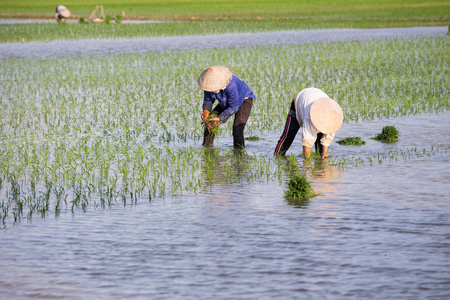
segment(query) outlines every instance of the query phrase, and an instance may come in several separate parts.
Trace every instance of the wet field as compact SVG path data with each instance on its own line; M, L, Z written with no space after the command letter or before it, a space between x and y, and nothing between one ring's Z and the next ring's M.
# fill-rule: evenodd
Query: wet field
M328 166L306 174L316 190L322 195L306 201L288 202L283 197L285 185L273 181L249 184L237 181L225 186L218 183L209 190L193 194L154 199L151 203L143 200L134 205L118 206L102 210L90 209L84 213L62 212L58 218L36 219L0 231L1 241L2 272L0 284L3 296L9 299L33 298L96 299L153 298L211 299L215 298L264 299L274 298L375 299L445 299L449 297L450 207L448 184L450 180L450 153L388 161L355 167L339 168ZM342 146L335 143L330 148L330 154L345 156L368 156L377 152L386 153L397 147L409 148L442 142L449 146L449 112L391 119L387 122L400 130L400 142L387 144L368 139L380 131L386 120L344 125L336 138L358 135L368 143L363 146ZM280 133L275 132L263 136L264 140L248 142L248 153L272 151ZM232 139L220 138L215 147L229 147ZM300 154L298 139L289 152ZM320 165L325 163L318 160L312 163Z
M46 42L5 43L0 45L0 58L49 57L75 55L92 55L108 53L114 54L144 52L153 52L195 49L208 49L253 46L288 45L323 42L354 41L401 38L408 37L446 36L448 27L414 27L410 28L359 29L338 29L270 32L258 33L249 33L218 35L194 36L174 37L96 40L62 41Z
M219 181L197 193L142 199L131 205L117 205L104 209L88 208L86 212L63 210L58 217L37 218L2 228L0 232L0 298L9 299L212 299L431 299L448 299L450 295L450 199L449 195L450 171L450 151L432 151L441 145L443 150L450 146L450 112L440 112L370 121L344 123L330 148L330 155L351 160L354 156L364 158L364 163L338 167L321 160L312 160L318 168L308 169L306 176L320 196L305 201L289 201L284 199L285 179L248 183L243 176L225 185ZM257 134L262 140L246 142L246 150L249 156L253 154L271 156L281 132L281 127L279 131ZM386 125L395 126L399 131L399 141L391 145L370 139ZM338 139L357 135L367 143L362 146L345 146L337 144ZM215 142L215 148L231 148L232 137L219 137ZM299 155L301 151L300 134L287 154ZM187 141L183 146L201 148L198 141ZM396 154L400 150L412 149L410 155ZM377 154L381 154L380 160L368 160ZM438 35L445 34L444 28L438 28ZM300 156L298 168L302 168L303 160ZM223 164L230 158L223 155Z

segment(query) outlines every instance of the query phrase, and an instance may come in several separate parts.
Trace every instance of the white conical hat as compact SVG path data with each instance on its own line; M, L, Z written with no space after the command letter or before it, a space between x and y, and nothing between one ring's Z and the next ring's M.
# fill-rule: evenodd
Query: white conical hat
M70 12L67 8L62 10L59 12L60 15L66 18L70 16L71 14Z
M322 98L315 101L312 105L310 111L310 117L313 124L316 129L322 133L327 134L332 134L337 132L341 126L343 122L343 113L341 108L339 104L335 101L329 98Z
M225 88L231 80L232 76L232 72L228 68L224 66L219 65L210 67L202 72L198 79L198 85L202 90L210 92L214 92Z

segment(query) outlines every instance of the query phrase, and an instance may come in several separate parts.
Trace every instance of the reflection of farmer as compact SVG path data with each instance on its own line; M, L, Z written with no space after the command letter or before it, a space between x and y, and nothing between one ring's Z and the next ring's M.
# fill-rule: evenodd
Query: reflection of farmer
M300 127L302 127L302 139L303 151L305 158L309 158L311 154L311 149L314 143L317 151L318 149L323 159L327 157L328 147L331 144L335 134L341 126L343 121L343 115L342 110L338 103L330 98L329 96L319 89L315 88L307 88L296 94L295 98L292 102L284 130L276 147L275 151L275 155L284 155L291 145Z
M215 135L211 130L218 126L220 122L223 123L227 121L231 115L235 115L233 126L233 135L234 147L239 148L244 147L244 129L250 114L254 99L256 98L252 91L244 81L238 77L232 74L228 68L223 66L214 66L205 70L200 76L198 80L199 87L204 90L203 113L201 117L207 128L205 128L203 146L212 146L214 141ZM217 100L219 104L212 108L213 104ZM208 119L209 114L218 116Z
M70 16L70 11L64 6L60 5L56 7L56 12L55 16L58 22L59 21L66 21L69 16Z

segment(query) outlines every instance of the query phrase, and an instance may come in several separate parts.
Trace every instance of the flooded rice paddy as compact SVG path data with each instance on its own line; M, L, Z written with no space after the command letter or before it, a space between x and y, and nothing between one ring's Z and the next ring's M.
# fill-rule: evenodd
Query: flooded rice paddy
M384 155L394 149L408 149L444 143L447 150L437 153L432 151L405 159L398 155L369 164L341 168L316 160L317 169L305 173L321 196L302 201L287 201L283 196L285 185L276 180L249 184L239 179L223 186L219 181L200 193L152 199L150 203L142 198L135 204L123 206L119 204L106 209L89 208L86 212L63 210L58 217L38 218L1 230L1 263L0 288L4 297L11 299L34 298L95 299L152 298L208 299L213 298L263 299L276 298L372 299L417 298L447 299L449 295L450 214L449 184L450 180L449 119L449 112L344 125L336 138L357 135L368 143L364 146L342 146L336 143L330 147L331 155L366 157L378 152ZM384 144L370 139L387 123L394 125L400 130L400 142L393 144ZM261 136L264 140L248 142L248 152L264 153L273 150L279 131ZM216 147L231 147L232 141L228 138L220 138ZM301 150L297 140L289 152L297 155ZM298 168L302 168L303 161L299 158Z
M258 130L253 120L248 133L260 137L260 141L247 141L245 152L225 151L231 148L232 140L229 134L216 139L215 148L204 151L215 157L214 175L204 170L189 169L205 186L194 191L154 196L140 195L136 201L116 202L105 207L92 205L71 207L69 202L55 215L53 210L43 218L36 215L13 223L12 213L0 231L0 293L4 299L125 299L274 299L448 299L450 295L450 199L449 195L450 169L450 113L445 110L437 113L419 113L415 115L345 122L334 140L357 135L367 143L363 146L345 146L335 143L330 146L330 157L327 161L315 160L308 164L301 158L300 136L295 140L286 158L277 160L271 156L282 129ZM303 170L319 196L308 200L296 201L283 199L287 176ZM154 146L173 149L190 146L195 154L203 152L199 140L188 136L187 140L155 141ZM387 144L369 139L380 132L384 125L394 125L400 132L398 143ZM30 82L26 92L13 90L18 96L35 94L41 105L49 105L43 100L54 98ZM3 131L18 130L25 142L34 123L24 118L28 125L3 122ZM267 178L252 172L266 172L262 165L252 168L244 167L254 159L267 164ZM82 89L66 85L74 98L88 96ZM62 115L63 110L51 110L59 105L57 99L45 116ZM82 128L79 134L76 128L73 139L89 138L89 132ZM5 190L12 191L11 186L3 181L2 201L8 199ZM97 117L94 112L87 120L80 118L78 122L83 127ZM29 112L38 120L40 108L36 106ZM42 132L44 137L59 135L50 129ZM262 98L271 96L262 92L270 90L261 85ZM263 116L261 108L255 107L255 116ZM231 169L236 176L227 177L223 174ZM66 122L70 124L78 121L67 116ZM116 132L105 127L110 138ZM84 110L78 106L73 102L75 112ZM54 127L65 128L63 124L53 123ZM51 66L49 71L59 74L57 69ZM46 191L42 184L39 197ZM439 83L442 77L432 75ZM21 116L17 103L16 115ZM138 123L140 115L132 119ZM144 147L153 147L143 142Z
M212 298L243 299L295 298L354 299L415 299L419 298L444 299L449 297L450 213L449 184L450 180L449 119L449 112L344 125L335 138L358 135L368 143L364 146L342 146L336 143L330 147L330 155L368 157L376 153L386 154L393 150L419 148L419 154L405 159L398 155L357 166L337 167L317 160L312 163L318 167L305 173L320 196L304 201L289 201L283 198L285 184L276 180L248 184L241 178L224 185L219 182L195 194L154 198L151 202L141 198L136 204L115 205L105 209L88 208L85 212L62 210L58 217L38 218L1 230L1 261L0 290L7 299L48 298L77 299L81 298L114 299L132 298L143 299L208 299ZM279 131L262 135L263 140L247 143L247 152L265 153L273 150ZM384 144L371 139L388 122L400 130L400 142L393 144ZM422 147L442 143L447 146L445 151L422 152ZM231 147L231 138L220 138L215 147ZM300 145L297 139L289 153L300 154ZM300 157L297 167L302 168L303 163ZM223 155L223 165L230 158Z
M447 34L448 27L414 27L411 28L352 29L342 29L283 31L279 32L247 33L219 35L149 38L143 38L108 40L91 40L69 41L10 43L0 44L0 58L48 57L74 55L91 55L107 53L117 54L121 53L152 52L197 49L206 49L229 48L251 46L290 45L324 42L353 41L432 36L443 36Z

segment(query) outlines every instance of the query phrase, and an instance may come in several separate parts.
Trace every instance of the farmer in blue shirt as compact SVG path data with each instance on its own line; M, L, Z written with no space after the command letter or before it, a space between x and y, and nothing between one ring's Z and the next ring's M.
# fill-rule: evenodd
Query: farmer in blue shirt
M198 80L199 87L204 91L203 112L201 118L205 124L205 128L203 145L208 147L213 145L215 134L211 131L221 123L225 123L232 115L235 115L233 125L233 143L235 148L244 148L244 129L250 114L254 99L256 98L252 91L244 81L232 73L227 67L221 66L212 66L204 71L200 76ZM218 116L208 119L209 114ZM217 100L218 104L213 108L213 104Z

